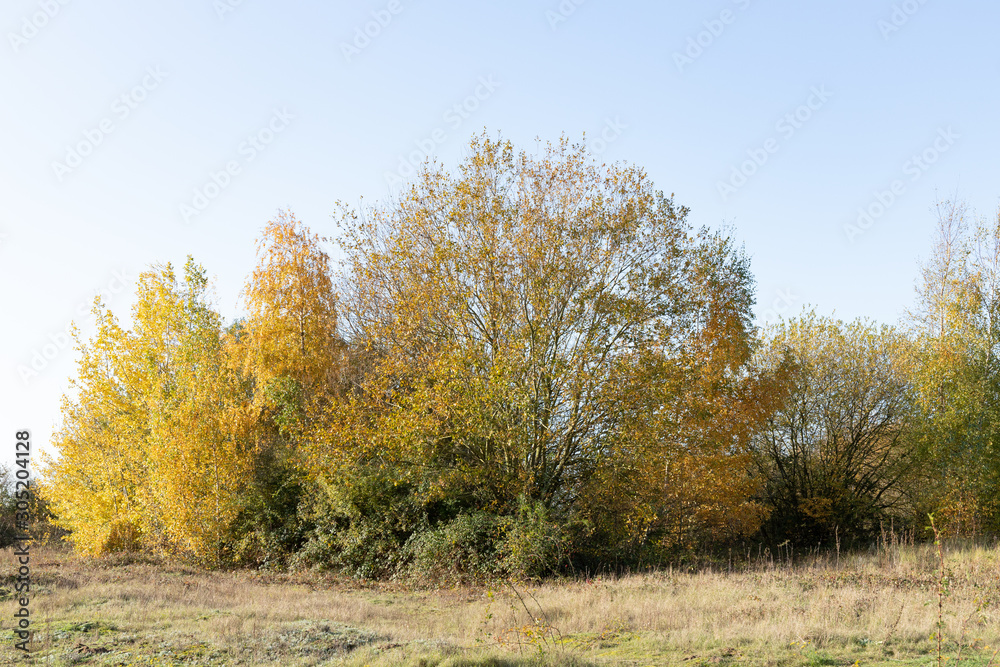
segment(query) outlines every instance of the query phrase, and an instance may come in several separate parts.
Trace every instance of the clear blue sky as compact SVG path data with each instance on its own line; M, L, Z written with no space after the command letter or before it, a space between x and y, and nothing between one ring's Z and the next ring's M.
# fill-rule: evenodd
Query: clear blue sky
M228 318L238 314L238 292L254 261L253 239L278 208L289 208L320 233L331 233L336 200L373 202L389 195L389 178L420 146L454 166L472 134L487 129L530 149L536 139L609 137L600 158L643 165L659 188L689 207L695 225L731 225L753 259L761 321L811 304L824 313L894 322L912 302L918 259L929 252L935 198L958 192L983 215L995 215L999 197L1000 5L982 0L846 0L835 3L747 0L663 3L596 0L473 2L414 0L347 2L236 0L184 0L124 3L98 0L6 0L0 14L0 260L3 324L0 358L0 439L11 444L15 427L30 426L42 445L58 419L59 400L74 369L74 356L59 334L75 319L89 332L86 306L103 289L114 311L127 318L135 277L152 262L182 263L190 252L215 276L220 309ZM859 234L847 234L861 207L877 213ZM37 375L21 378L35 356ZM879 210L893 183L892 203ZM0 460L12 459L4 443Z

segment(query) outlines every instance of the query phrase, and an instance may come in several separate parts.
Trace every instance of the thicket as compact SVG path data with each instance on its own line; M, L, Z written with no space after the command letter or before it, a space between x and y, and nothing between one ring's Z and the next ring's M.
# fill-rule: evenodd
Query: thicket
M17 528L17 502L15 486L15 477L7 467L0 465L0 548L5 548L14 544L17 537L22 534Z
M973 221L957 203L939 209L941 235L924 270L919 306L902 327L821 317L811 312L761 331L753 325L754 283L748 259L729 233L691 227L687 209L659 192L639 167L596 164L584 148L561 141L535 157L480 135L455 173L431 164L397 200L359 212L342 206L333 240L317 236L287 212L268 223L258 241L258 264L245 285L245 318L227 323L214 307L205 270L189 258L179 279L171 265L155 266L140 277L130 329L96 302L98 333L79 344L79 369L40 491L77 550L89 554L143 549L212 566L324 567L367 578L471 579L539 576L582 568L633 567L753 540L807 546L871 540L888 525L916 528L932 510L947 530L965 533L998 529L1000 455L995 446L1000 402L996 316L1000 313L1000 226ZM331 265L329 242L341 260Z

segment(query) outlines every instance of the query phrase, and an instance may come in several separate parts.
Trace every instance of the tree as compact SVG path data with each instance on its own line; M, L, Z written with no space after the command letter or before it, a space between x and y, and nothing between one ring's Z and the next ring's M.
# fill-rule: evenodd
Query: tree
M54 434L53 441L60 454L56 460L46 460L41 491L49 499L59 525L71 532L69 538L80 553L95 555L114 550L138 548L146 508L140 504L139 490L148 472L144 446L148 436L148 419L137 387L131 382L134 377L127 333L98 300L93 309L99 329L88 344L80 340L78 331L74 330L79 356L77 378L70 383L77 395L74 401L64 395L62 402L62 427Z
M774 540L790 539L806 546L831 540L835 534L848 540L864 540L877 532L882 520L913 518L907 483L917 462L912 434L915 412L915 396L909 381L913 354L908 338L893 328L864 321L845 322L808 313L770 328L755 364L775 372L785 368L791 388L787 399L753 438L754 462L765 483L764 497L772 512L767 531Z
M179 289L168 270L140 277L139 297L135 314L136 324L133 341L135 351L145 357L142 385L150 417L147 455L150 463L149 480L143 488L160 512L164 532L172 544L208 563L221 562L231 523L239 513L247 491L250 454L244 432L246 425L235 388L238 379L229 371L224 354L221 318L207 303L208 282L203 269L190 259L185 267L184 289Z
M249 313L245 326L246 368L262 389L261 398L267 398L266 386L276 379L287 378L311 394L325 391L339 365L341 346L336 330L336 299L330 277L329 257L320 245L323 239L312 233L289 212L280 212L277 218L268 223L257 242L258 263L248 281L243 293Z
M239 360L254 419L253 434L257 455L254 465L255 492L241 521L240 558L261 562L282 559L300 547L307 527L297 514L308 486L307 472L311 467L300 455L300 444L320 431L330 402L338 399L344 362L344 346L337 333L336 296L332 287L328 255L321 247L322 240L288 212L282 212L266 225L257 243L258 262L243 291L248 313L247 319L234 329L230 354Z
M48 465L45 488L60 525L72 531L71 538L79 550L92 554L145 547L186 555L205 563L218 564L223 558L229 530L246 497L249 459L245 414L239 401L238 381L225 360L221 319L208 303L208 283L203 269L188 259L182 287L169 264L140 275L133 330L123 330L112 315L96 304L99 326L95 340L78 346L81 355L76 400L64 400L62 428L56 439L60 457Z
M746 435L736 426L712 426L710 416L746 407L745 365L752 335L753 284L747 261L725 236L689 228L687 210L657 192L640 168L593 164L585 149L563 140L538 157L516 152L510 143L481 136L471 141L470 154L455 175L430 167L398 202L358 214L345 209L340 244L344 254L342 322L348 342L370 370L334 412L325 441L348 469L392 470L397 483L414 489L433 521L476 509L511 514L525 502L538 505L563 522L575 519L593 526L614 526L619 506L629 517L628 536L641 542L670 506L662 499L674 491L675 479L658 472L668 463L691 470L711 468L720 473L703 479L682 510L700 519L699 508L742 508L751 487L745 478ZM607 484L608 504L587 495ZM634 485L643 486L641 502L631 497ZM756 520L748 518L743 529L754 530Z
M914 376L924 417L921 441L928 468L926 501L946 531L973 534L983 529L1000 527L1000 420L1000 220L973 219L966 206L957 200L937 204L937 237L931 257L923 267L917 307L911 315L921 357Z

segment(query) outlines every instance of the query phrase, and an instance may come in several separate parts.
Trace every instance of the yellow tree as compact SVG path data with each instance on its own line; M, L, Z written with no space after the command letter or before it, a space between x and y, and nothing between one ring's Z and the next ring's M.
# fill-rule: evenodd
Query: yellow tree
M150 464L150 479L145 489L150 505L160 511L160 523L171 544L203 561L215 564L220 561L230 527L243 505L253 458L242 432L236 378L229 372L224 354L221 319L208 302L208 283L203 269L190 260L186 263L183 287L176 283L171 271L150 272L141 277L135 319L134 346L146 358L144 395L149 403L150 431L147 447Z
M691 230L685 209L656 191L641 168L594 164L585 148L561 141L537 157L515 151L510 143L481 136L471 141L470 154L455 175L430 167L397 203L358 214L345 211L341 243L346 259L342 316L351 346L368 354L370 373L339 409L329 440L353 451L350 461L391 470L402 480L420 485L425 503L450 499L452 504L509 513L519 497L561 515L612 524L618 519L586 496L603 487L623 511L637 514L632 533L641 539L669 508L662 500L673 488L650 468L664 469L667 461L694 471L692 460L719 472L690 497L693 505L743 507L751 485L731 483L745 477L746 436L687 417L682 405L698 406L699 414L731 414L727 405L745 404L747 394L740 378L751 336L752 280L746 260L723 236ZM722 380L718 389L699 385L697 375L707 368ZM636 502L630 486L643 483L644 502ZM651 410L664 414L653 434L647 424L656 418ZM623 481L606 488L597 481ZM752 516L744 528L757 527Z
M80 341L77 332L78 376L70 385L76 399L64 396L62 403L62 426L52 439L60 455L56 460L47 459L41 488L60 524L71 531L69 537L79 552L96 556L108 550L137 548L146 521L144 509L139 501L139 492L147 477L148 465L142 446L147 434L146 413L133 383L134 375L128 350L127 332L121 329L113 315L97 301L93 309L99 329L90 343Z
M337 335L336 300L330 276L329 258L322 246L324 240L312 232L289 212L282 212L267 224L257 242L257 263L242 292L249 316L235 330L228 347L248 386L247 408L252 422L249 426L257 451L254 463L255 490L241 524L238 551L241 559L257 562L284 558L300 546L305 527L297 516L310 469L300 455L300 442L316 438L326 420L326 413L339 388L345 351Z
M248 315L241 337L245 371L255 382L255 403L261 409L275 411L280 421L293 431L303 426L296 416L310 404L321 404L336 381L343 349L337 337L336 296L332 288L328 255L322 248L322 240L288 212L282 212L268 223L257 243L258 262L244 289Z
M244 296L249 312L246 328L249 370L263 384L277 377L290 377L305 387L323 387L336 369L340 349L336 329L336 296L332 287L328 254L322 249L322 238L314 234L290 212L280 212L278 216L267 224L257 242L258 262L244 289Z
M976 219L960 201L945 201L937 204L937 233L931 256L922 268L917 307L911 315L921 356L913 377L924 417L921 439L926 461L925 496L929 509L934 509L946 531L970 534L1000 525L1000 381L1000 213L994 220Z
M46 488L60 523L72 531L72 538L83 552L94 553L122 548L154 547L216 565L221 559L231 523L240 512L247 491L250 466L238 389L238 378L228 371L222 341L221 320L208 302L208 283L203 270L190 259L185 267L184 283L179 285L169 264L141 274L131 331L122 330L111 315L105 313L95 341L82 346L77 400L64 402L64 426L57 441L60 456L48 468Z

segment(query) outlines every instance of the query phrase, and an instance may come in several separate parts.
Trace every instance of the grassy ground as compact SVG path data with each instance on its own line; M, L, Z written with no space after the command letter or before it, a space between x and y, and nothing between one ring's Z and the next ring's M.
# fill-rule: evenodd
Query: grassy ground
M671 571L617 578L597 578L491 590L464 588L417 590L396 586L367 586L314 574L212 573L186 567L125 560L84 561L51 547L34 547L31 573L36 588L31 604L34 633L30 657L14 650L10 631L15 605L12 594L15 566L11 552L0 553L0 664L109 665L396 665L589 665L593 664L766 665L937 665L939 565L933 546L892 549L850 557L815 559L794 566L759 563L746 571L690 573ZM947 583L941 618L944 627L942 652L947 664L988 665L1000 641L1000 550L951 546L946 553Z

